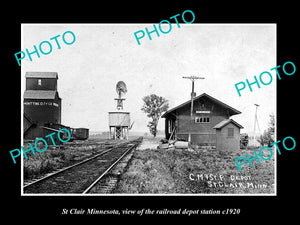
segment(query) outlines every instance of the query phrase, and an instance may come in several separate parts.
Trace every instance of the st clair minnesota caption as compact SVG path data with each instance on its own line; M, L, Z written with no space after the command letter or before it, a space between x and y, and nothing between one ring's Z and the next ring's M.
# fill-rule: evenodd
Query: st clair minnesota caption
M166 209L168 208L160 209L149 209L144 208L136 210L129 209L121 210L115 209L107 210L92 208L84 209L80 208L74 208L66 209L68 208L63 208L61 214L64 215L119 215L136 215L140 216L145 215L184 215L188 216L197 215L203 215L226 214L240 214L241 211L238 207L237 209L233 208L221 209L223 210L217 209L185 209L187 208L181 209L183 208L175 209Z
M95 214L108 215L120 215L120 211L115 209L109 210L104 210L93 208L84 209L72 208L69 209L63 208L61 214L66 215L66 214L77 215L85 215L83 214L91 215Z

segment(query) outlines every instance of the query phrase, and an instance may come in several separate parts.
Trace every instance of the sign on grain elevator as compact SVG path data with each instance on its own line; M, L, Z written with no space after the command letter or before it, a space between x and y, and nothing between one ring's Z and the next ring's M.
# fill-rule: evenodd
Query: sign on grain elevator
M127 92L127 88L125 83L123 81L119 81L116 86L116 91L119 97L114 99L117 101L117 111L109 112L109 138L112 139L124 139L128 140L128 134L130 127L130 113L128 112L123 111L123 101L126 99L121 97Z

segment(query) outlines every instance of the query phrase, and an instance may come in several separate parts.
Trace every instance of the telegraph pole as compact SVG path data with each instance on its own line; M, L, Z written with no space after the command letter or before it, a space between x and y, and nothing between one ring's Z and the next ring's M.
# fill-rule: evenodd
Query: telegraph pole
M189 77L183 76L182 78L186 79L190 79L192 81L192 85L191 100L191 112L190 114L191 118L191 122L193 119L193 99L196 95L196 93L194 91L194 81L198 79L205 79L204 77L190 76ZM188 140L190 143L191 139L191 133L189 133Z
M255 136L256 125L256 123L259 131L260 133L259 122L258 124L257 114L257 110L259 106L258 104L254 104L256 107L255 115L254 128L254 134Z

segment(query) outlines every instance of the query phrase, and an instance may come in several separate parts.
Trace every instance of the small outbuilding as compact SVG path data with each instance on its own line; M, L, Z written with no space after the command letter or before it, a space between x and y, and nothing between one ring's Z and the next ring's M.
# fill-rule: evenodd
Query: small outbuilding
M242 126L235 121L231 119L227 119L222 121L213 127L216 131L216 147L217 149L221 149L227 151L238 151L240 148L240 129L243 128Z

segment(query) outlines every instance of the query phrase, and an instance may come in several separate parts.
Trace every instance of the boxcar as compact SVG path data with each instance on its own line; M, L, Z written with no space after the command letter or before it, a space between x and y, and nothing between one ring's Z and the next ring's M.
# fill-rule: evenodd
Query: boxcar
M73 128L72 137L73 135L74 139L79 140L84 140L88 139L89 135L89 129L85 128Z

